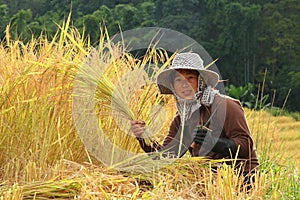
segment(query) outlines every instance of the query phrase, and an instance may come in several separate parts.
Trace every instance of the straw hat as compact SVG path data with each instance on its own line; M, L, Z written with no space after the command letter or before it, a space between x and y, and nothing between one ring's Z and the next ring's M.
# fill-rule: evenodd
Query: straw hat
M161 94L173 94L172 90L171 90L173 82L171 73L172 74L175 70L180 69L186 69L195 70L199 72L199 74L203 80L208 86L215 87L219 81L219 77L218 73L215 72L210 70L205 69L203 65L203 61L199 55L195 53L179 53L173 59L171 67L168 69L163 70L157 77L157 84L159 88Z

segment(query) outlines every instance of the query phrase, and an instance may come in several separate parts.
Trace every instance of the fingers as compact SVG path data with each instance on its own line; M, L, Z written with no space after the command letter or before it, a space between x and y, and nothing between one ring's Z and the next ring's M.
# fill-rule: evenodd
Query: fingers
M131 123L131 125L135 125L140 124L141 125L145 125L145 122L141 120L132 120Z
M134 136L137 137L141 137L145 131L146 129L146 125L144 121L138 120L132 120L131 123L131 129L130 129Z
M195 143L200 144L202 145L205 139L207 132L208 131L200 128L197 128L195 132L194 141Z
M193 142L192 142L191 146L193 149L196 148L197 144L195 141Z
M202 136L196 135L195 139L194 137L194 142L199 144L203 144L203 143L205 139L205 135L200 135Z

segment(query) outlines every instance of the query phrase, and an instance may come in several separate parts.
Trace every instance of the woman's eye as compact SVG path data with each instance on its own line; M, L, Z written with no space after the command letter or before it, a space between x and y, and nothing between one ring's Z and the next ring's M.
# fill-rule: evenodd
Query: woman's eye
M192 76L187 79L189 80L193 80L197 77Z

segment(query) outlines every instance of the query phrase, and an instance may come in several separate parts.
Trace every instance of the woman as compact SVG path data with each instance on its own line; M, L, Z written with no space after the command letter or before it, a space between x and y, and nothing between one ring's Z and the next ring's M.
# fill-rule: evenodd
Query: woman
M170 126L169 132L162 145L155 142L151 145L147 145L143 137L146 127L144 122L136 120L131 122L131 130L139 142L145 152L162 151L169 155L181 157L188 149L193 156L205 156L212 159L233 158L237 158L236 163L238 166L242 167L245 173L253 172L259 165L251 134L244 114L244 111L239 101L224 95L221 95L218 91L214 89L219 81L218 74L210 70L205 69L203 65L203 61L199 55L195 53L179 53L174 58L171 68L165 70L160 73L157 78L157 84L161 93L175 95L178 111Z

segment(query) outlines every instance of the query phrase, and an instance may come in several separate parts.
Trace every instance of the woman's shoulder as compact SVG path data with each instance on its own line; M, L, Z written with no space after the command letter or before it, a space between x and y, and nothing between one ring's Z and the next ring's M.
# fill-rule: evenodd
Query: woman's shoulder
M219 94L215 96L214 104L213 107L223 110L233 112L243 112L243 108L242 105L239 100L231 97L227 95ZM226 113L228 114L227 111Z
M214 103L221 102L228 104L226 105L230 104L234 104L241 105L240 101L237 99L231 97L227 95L221 94L216 94L215 98Z
M173 118L172 123L176 123L180 122L180 116L178 112L176 112L175 116Z

